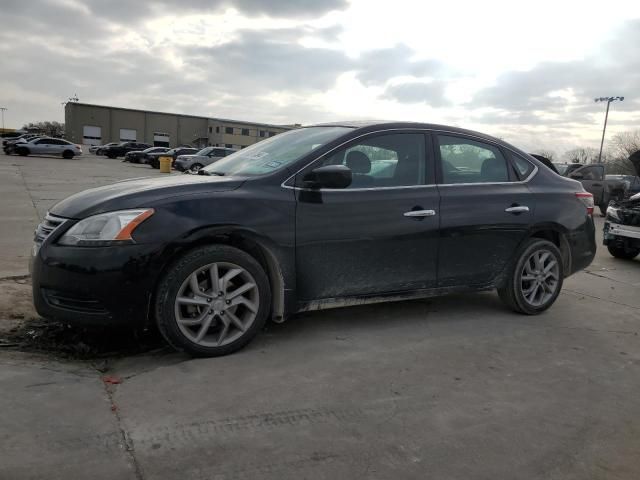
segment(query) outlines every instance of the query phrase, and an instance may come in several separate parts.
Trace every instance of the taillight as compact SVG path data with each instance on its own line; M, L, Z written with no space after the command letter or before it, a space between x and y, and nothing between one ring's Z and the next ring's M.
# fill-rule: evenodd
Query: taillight
M593 216L594 206L594 201L593 196L591 193L587 192L575 192L575 196L586 206L588 214Z

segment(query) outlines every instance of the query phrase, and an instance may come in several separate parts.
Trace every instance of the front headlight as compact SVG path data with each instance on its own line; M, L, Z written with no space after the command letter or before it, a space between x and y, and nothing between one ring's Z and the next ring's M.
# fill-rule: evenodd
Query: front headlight
M80 221L71 228L56 242L61 245L72 246L104 246L111 245L115 243L125 243L133 241L131 235L135 228L154 213L154 209L137 209L133 210L127 210L117 211L91 216Z

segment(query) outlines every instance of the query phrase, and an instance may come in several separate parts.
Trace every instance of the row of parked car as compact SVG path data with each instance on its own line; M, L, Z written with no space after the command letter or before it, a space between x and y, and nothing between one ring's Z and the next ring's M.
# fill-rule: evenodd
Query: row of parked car
M102 155L112 158L124 157L124 162L148 164L153 168L159 169L160 163L160 157L169 156L173 158L173 167L177 170L195 172L208 165L236 151L235 149L219 147L206 147L202 149L194 148L188 145L183 145L173 148L153 146L138 142L123 142L119 143L111 143L100 146L90 147L89 151L98 155Z
M59 138L48 137L40 134L27 133L16 137L3 139L3 151L8 155L15 154L26 156L33 154L40 155L50 155L61 156L66 159L70 159L77 155L82 154L82 147L66 140Z

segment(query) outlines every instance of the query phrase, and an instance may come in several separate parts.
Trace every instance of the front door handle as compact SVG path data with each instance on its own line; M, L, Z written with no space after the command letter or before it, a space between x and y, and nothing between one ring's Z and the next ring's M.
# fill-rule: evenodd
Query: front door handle
M435 216L436 214L435 210L412 210L402 214L406 217L426 217Z
M505 212L516 214L522 213L530 211L528 206L512 206L505 209Z

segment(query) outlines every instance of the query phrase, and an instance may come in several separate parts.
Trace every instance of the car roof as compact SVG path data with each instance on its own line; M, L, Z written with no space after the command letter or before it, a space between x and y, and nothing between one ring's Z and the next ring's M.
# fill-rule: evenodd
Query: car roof
M318 127L341 127L366 130L375 130L380 128L391 129L418 129L439 130L454 133L464 134L474 136L503 144L507 144L503 140L483 133L458 127L439 124L416 122L377 120L364 120L360 121L351 121L333 122L310 125L301 128Z

